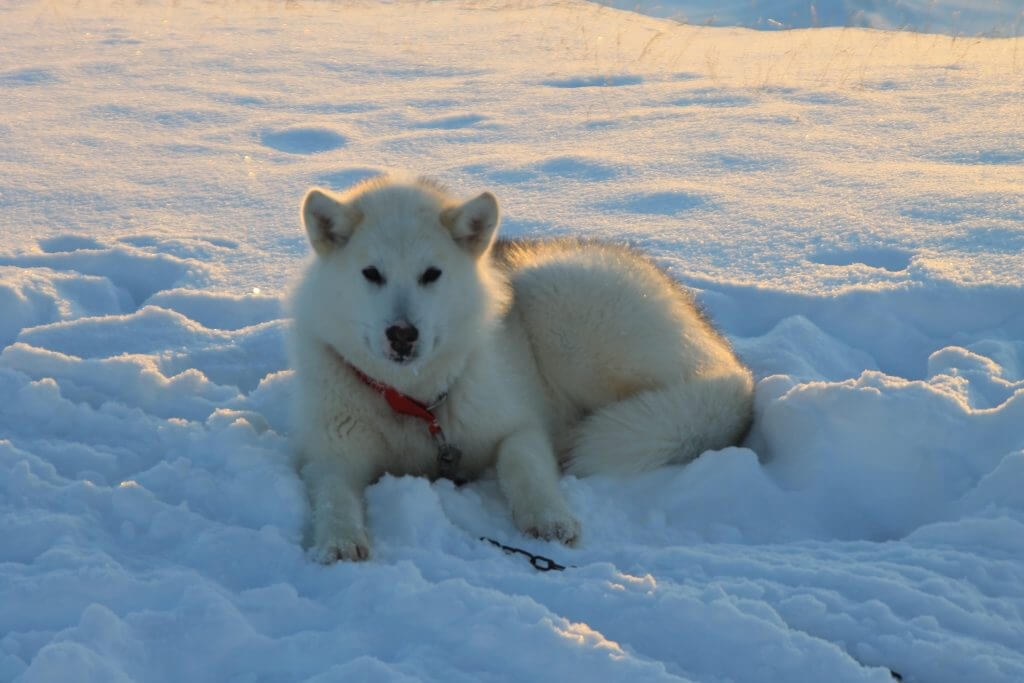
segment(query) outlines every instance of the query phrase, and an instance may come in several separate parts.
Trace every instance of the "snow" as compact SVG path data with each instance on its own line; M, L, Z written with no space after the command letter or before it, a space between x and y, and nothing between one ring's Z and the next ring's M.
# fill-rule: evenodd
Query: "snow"
M602 4L701 25L737 25L761 29L781 29L832 26L850 26L956 35L1018 36L1024 34L1024 5L1018 0L726 0L722 2L709 2L705 0L660 0L656 2L638 2L634 0L600 0Z
M758 26L847 24L945 30L950 35L840 28L776 31L686 25L591 4L332 3L127 5L97 0L76 5L18 2L0 5L0 670L0 681L179 681L491 680L888 681L892 668L907 681L1024 681L1024 63L1016 38L962 38L967 33L1019 34L1020 2L816 3L817 22L794 17L805 3L677 3L692 21ZM756 427L744 445L633 478L563 479L562 486L585 532L575 550L522 537L492 480L466 485L387 476L367 491L372 561L323 567L308 557L308 503L290 458L284 292L310 251L298 219L298 200L312 183L342 188L390 166L435 174L465 195L488 187L503 202L505 234L607 238L646 249L696 296L757 374ZM571 566L546 574L478 539L485 535Z

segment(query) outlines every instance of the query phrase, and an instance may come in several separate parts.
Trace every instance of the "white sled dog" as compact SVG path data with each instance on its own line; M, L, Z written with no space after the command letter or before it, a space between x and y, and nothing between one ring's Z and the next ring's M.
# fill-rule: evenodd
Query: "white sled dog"
M300 469L311 498L314 552L322 562L367 559L370 546L364 520L363 490L385 472L470 479L493 467L516 524L524 533L573 545L580 537L580 526L559 490L559 474L631 473L694 459L704 451L735 444L751 423L753 377L696 309L689 295L641 255L622 247L574 241L496 242L500 209L489 192L459 204L434 182L381 176L337 195L314 187L304 198L301 217L316 255L292 292L292 349L296 381L294 413Z

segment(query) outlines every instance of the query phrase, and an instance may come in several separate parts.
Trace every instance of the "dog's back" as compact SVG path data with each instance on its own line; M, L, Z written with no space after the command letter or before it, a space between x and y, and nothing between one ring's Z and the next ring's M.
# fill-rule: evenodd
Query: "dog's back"
M496 264L507 271L515 293L511 316L524 324L539 368L551 394L561 428L555 438L568 471L579 474L640 471L671 462L687 462L707 449L720 448L740 440L750 424L753 378L697 309L689 294L640 254L628 248L592 242L559 240L498 243L495 254Z

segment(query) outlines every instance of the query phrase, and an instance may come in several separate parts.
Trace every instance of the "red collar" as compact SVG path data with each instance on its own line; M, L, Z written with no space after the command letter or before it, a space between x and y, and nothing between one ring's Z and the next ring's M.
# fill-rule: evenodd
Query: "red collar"
M432 410L439 406L447 398L447 392L441 394L433 404L428 406L400 392L396 389L380 382L370 377L353 365L345 361L348 366L362 382L383 396L392 410L397 413L412 416L427 422L429 431L432 436L443 439L442 430L438 421Z
M350 368L357 377L366 385L383 396L392 410L397 413L415 417L427 423L429 432L433 438L437 448L437 468L438 476L452 480L458 486L465 481L459 477L459 465L462 455L458 448L448 443L437 418L433 412L447 397L447 392L441 394L432 405L428 406L370 377L342 357L331 346L327 347L337 355L339 360Z

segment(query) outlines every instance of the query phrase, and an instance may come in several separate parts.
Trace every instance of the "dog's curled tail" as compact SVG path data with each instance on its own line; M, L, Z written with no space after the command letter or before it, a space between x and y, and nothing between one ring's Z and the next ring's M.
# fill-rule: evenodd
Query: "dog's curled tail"
M735 367L721 374L699 377L658 389L644 391L603 407L588 416L576 427L564 467L566 473L581 476L596 474L626 474L643 472L671 463L684 463L694 459L706 450L723 448L741 442L751 426L753 406L753 379L747 368Z

